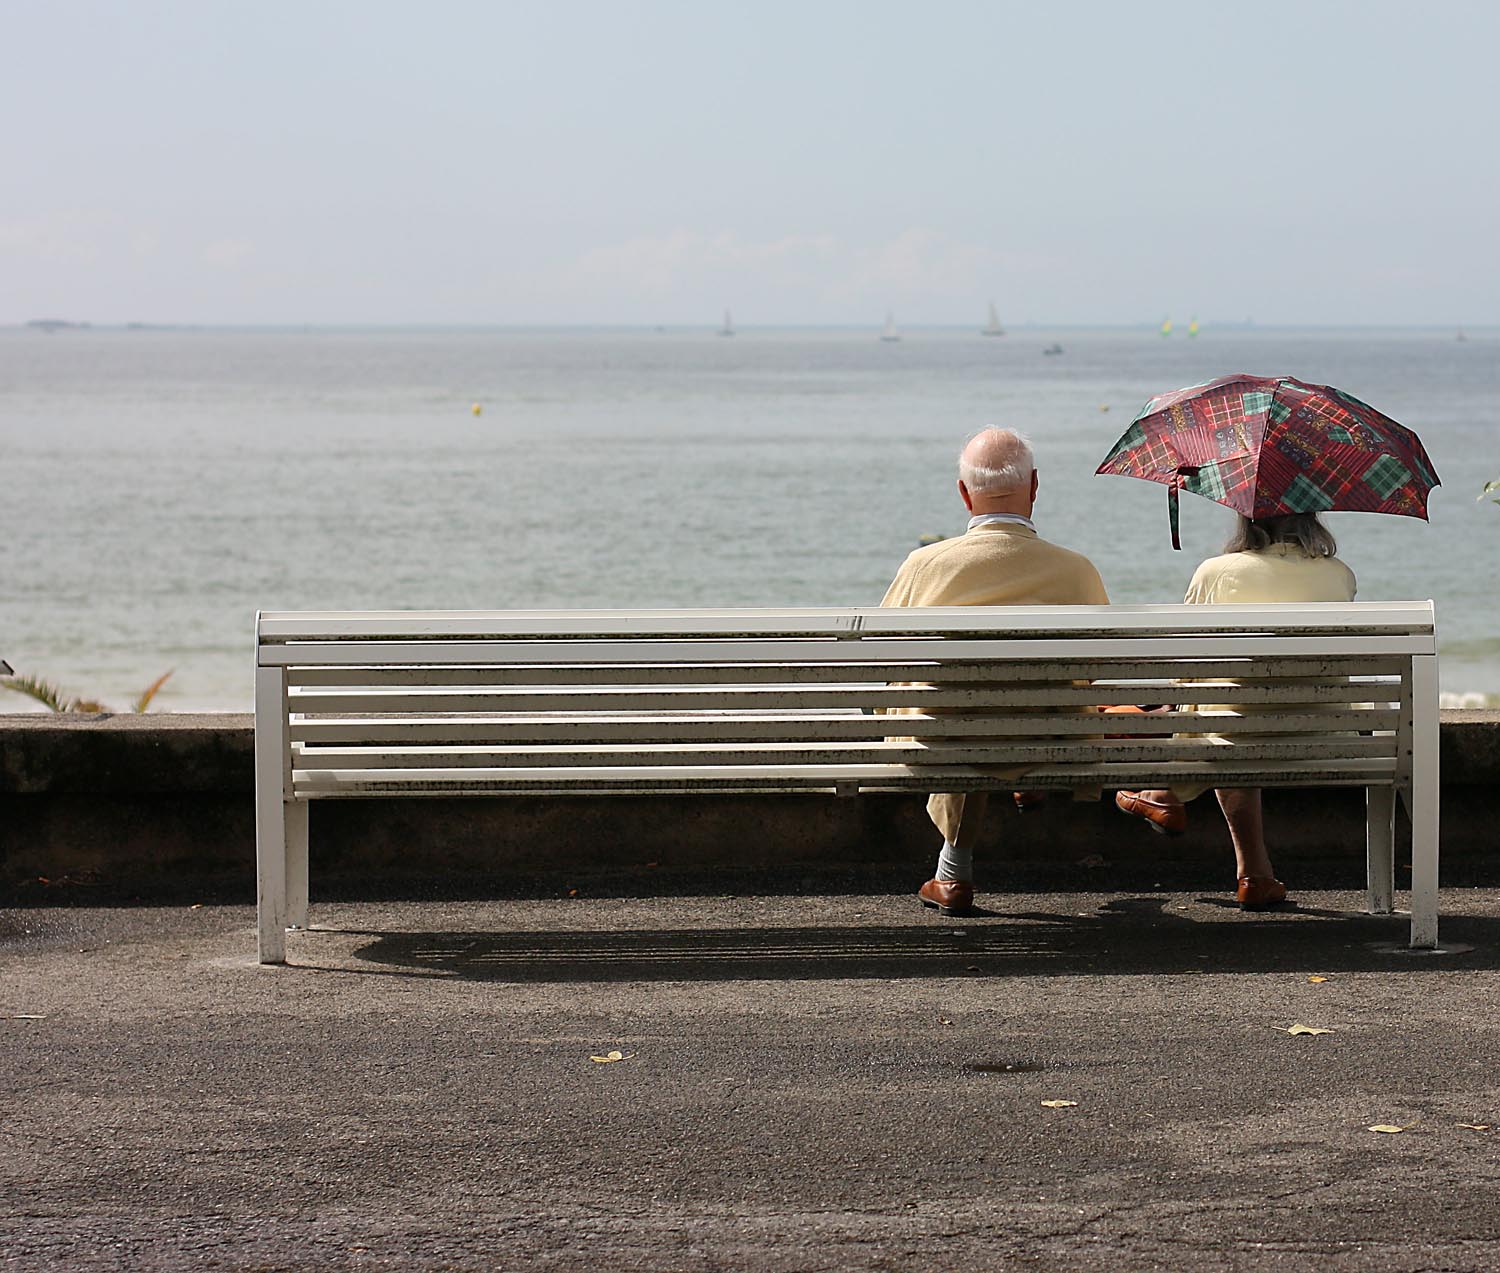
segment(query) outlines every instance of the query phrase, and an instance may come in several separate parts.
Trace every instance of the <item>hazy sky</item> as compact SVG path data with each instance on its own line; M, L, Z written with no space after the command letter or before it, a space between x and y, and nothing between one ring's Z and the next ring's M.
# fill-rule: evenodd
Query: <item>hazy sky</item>
M1006 322L1151 322L1167 315L1266 322L1476 325L1500 322L1500 107L1495 86L1500 4L1436 0L1189 2L706 0L112 1L0 0L0 323L52 316L107 322L538 323L711 323L729 305L741 324L876 322L978 322L992 297Z

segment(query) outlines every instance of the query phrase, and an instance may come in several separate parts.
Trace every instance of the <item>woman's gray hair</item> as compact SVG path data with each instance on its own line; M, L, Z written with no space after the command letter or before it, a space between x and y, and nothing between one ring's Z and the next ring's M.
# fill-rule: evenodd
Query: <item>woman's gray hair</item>
M983 434L993 431L1006 434L1013 442L1007 449L1011 454L1010 462L998 468L976 465L965 460L968 449L968 442L959 457L958 476L970 492L986 494L1019 489L1028 486L1035 467L1030 439L1015 430L1001 430L983 429L971 436L969 443Z
M1308 557L1334 557L1337 551L1336 539L1315 513L1298 513L1255 519L1240 516L1237 525L1223 551L1227 553L1258 551L1274 544L1296 544Z

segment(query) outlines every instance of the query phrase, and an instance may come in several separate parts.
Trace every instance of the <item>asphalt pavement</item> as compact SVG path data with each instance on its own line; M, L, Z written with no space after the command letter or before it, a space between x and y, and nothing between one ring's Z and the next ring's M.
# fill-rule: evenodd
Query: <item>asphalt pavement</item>
M993 911L959 921L921 910L911 895L621 897L314 905L314 929L289 936L289 967L255 965L252 909L243 906L31 907L0 912L0 1055L7 1088L0 1137L0 1269L333 1270L789 1270L1200 1269L1478 1270L1500 1268L1500 890L1445 890L1442 954L1404 952L1405 918L1364 916L1356 893L1304 892L1289 912L1243 915L1222 895L1151 890L1106 895L1029 893L986 899Z

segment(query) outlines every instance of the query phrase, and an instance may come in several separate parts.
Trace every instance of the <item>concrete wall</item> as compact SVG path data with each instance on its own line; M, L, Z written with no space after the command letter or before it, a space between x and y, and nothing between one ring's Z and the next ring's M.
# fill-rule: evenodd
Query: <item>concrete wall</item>
M699 887L715 879L737 887L807 889L869 883L898 887L925 878L936 843L919 798L906 796L790 796L736 797L418 799L315 802L312 813L313 892L459 887L513 889ZM208 889L230 897L253 897L252 717L246 715L60 716L0 714L0 886L14 902L70 889L97 896L164 897ZM1004 810L992 818L982 850L986 882L999 887L1138 887L1156 883L1221 889L1231 873L1227 834L1210 798L1196 803L1189 835L1169 841L1118 814L1110 803L1063 803L1023 817ZM1500 711L1445 711L1441 739L1444 882L1500 885L1500 854L1492 803L1500 787ZM1268 833L1282 874L1303 884L1362 885L1362 791L1268 792Z

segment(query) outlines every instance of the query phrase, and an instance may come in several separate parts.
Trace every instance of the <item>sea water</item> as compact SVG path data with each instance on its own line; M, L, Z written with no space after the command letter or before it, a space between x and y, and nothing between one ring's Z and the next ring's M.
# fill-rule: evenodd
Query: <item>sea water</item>
M1418 432L1445 484L1431 498L1431 522L1354 513L1329 518L1365 599L1436 599L1447 695L1500 694L1500 508L1475 497L1500 470L1500 332L1214 329L1162 339L1154 330L1015 330L999 339L968 330L908 330L900 342L879 341L876 330L742 330L732 338L701 330L0 330L0 659L118 707L171 668L156 710L246 709L251 701L253 617L257 609L490 608L873 604L921 536L962 532L966 517L954 491L955 457L967 434L989 423L1018 427L1033 437L1041 479L1036 518L1041 533L1092 557L1116 602L1178 601L1198 560L1218 552L1233 519L1226 510L1184 495L1181 552L1171 550L1163 488L1093 471L1148 396L1225 373L1286 374L1347 389ZM0 711L27 709L27 699L0 694Z

